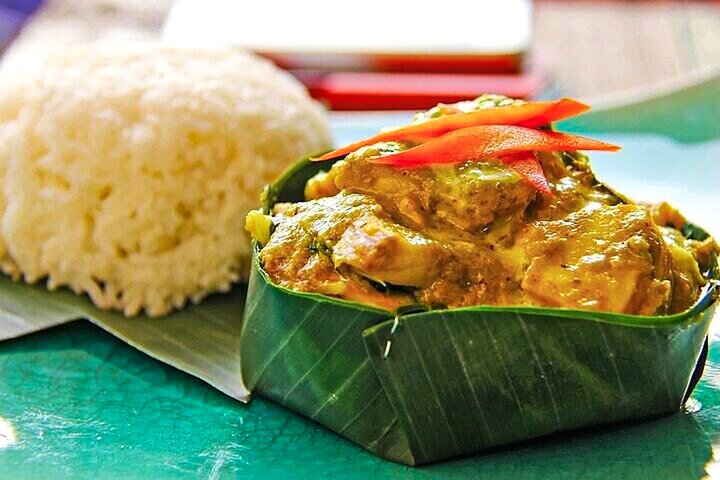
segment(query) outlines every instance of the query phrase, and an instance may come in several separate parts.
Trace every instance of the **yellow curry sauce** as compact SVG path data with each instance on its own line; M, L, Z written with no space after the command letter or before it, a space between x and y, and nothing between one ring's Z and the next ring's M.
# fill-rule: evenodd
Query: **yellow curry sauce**
M264 270L276 284L293 289L324 294L393 310L403 305L420 303L435 308L487 305L530 305L587 309L649 315L679 312L693 304L706 281L701 272L708 268L712 252L719 250L712 238L702 242L687 239L677 230L685 223L681 215L666 204L653 207L628 202L596 181L584 156L575 152L538 153L553 195L541 195L508 166L490 161L408 169L370 163L366 159L403 150L413 145L391 142L361 148L306 182L306 202L276 204L270 217L252 211L248 218L248 228L261 245L259 258Z

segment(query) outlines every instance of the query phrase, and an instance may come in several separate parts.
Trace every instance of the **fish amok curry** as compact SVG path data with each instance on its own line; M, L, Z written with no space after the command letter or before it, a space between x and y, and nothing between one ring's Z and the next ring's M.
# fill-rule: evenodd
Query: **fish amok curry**
M562 112L562 101L525 103L496 96L484 96L474 101L436 107L418 116L412 125L382 133L376 138L337 151L340 159L307 182L304 202L276 204L271 212L252 211L246 225L259 244L259 259L263 269L276 284L299 291L314 292L393 310L408 304L422 304L434 309L482 305L529 305L586 309L644 315L661 315L684 311L697 300L718 246L712 238L701 241L686 239L680 231L686 220L668 204L651 206L633 203L597 181L582 150L612 150L614 145L550 131L545 124L577 111ZM545 104L545 117L535 109L524 116L516 110L533 108Z

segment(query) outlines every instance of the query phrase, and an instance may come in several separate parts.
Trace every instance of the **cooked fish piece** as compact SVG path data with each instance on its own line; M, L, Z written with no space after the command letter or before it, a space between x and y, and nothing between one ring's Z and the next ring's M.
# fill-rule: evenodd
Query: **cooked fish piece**
M332 258L336 267L347 265L362 275L377 282L422 288L430 285L440 274L442 263L450 257L440 244L414 231L373 214L361 216L348 227L332 251Z
M321 171L307 181L304 191L304 196L306 200L312 200L325 197L333 196L339 193L340 191L335 184L334 172Z
M514 267L495 253L493 244L457 242L453 242L447 245L453 256L451 260L443 263L443 270L438 279L431 286L416 291L415 295L419 302L437 308L450 308L480 305L510 305L522 303L522 293L519 282L514 273Z
M698 297L701 287L706 284L706 278L702 275L700 267L708 268L700 262L704 256L705 251L717 249L713 239L709 239L703 242L686 239L679 230L669 227L660 227L662 233L671 255L673 267L673 290L671 311L682 311L690 307Z
M341 193L335 196L294 204L280 204L276 211L274 232L260 252L260 259L266 272L279 284L300 290L324 293L351 300L356 299L392 310L401 304L412 303L413 297L404 293L381 293L369 280L382 284L419 287L429 285L439 273L441 264L448 255L440 244L418 233L394 223L380 205L368 196L359 194Z
M666 202L658 202L660 203L653 204L649 206L655 223L660 226L672 227L674 229L679 230L683 228L687 220L678 210Z
M432 227L449 226L466 232L477 232L498 218L523 211L535 197L535 189L524 183L519 174L498 162L471 162L458 166L441 166L433 168L399 169L395 167L369 163L365 159L402 150L408 146L394 142L388 142L361 148L333 166L329 173L317 176L309 181L305 194L313 198L341 190L370 195L394 218L406 226L420 230ZM334 182L335 190L331 187L330 182Z
M576 308L649 315L668 312L672 297L672 257L659 229L653 222L648 208L636 205L617 205L576 212L562 220L538 222L532 225L519 241L524 245L529 264L521 287L532 303L546 306Z
M707 282L702 272L707 271L710 267L711 259L720 253L720 249L714 239L710 237L702 241L688 239L682 234L681 230L686 223L686 218L675 208L666 202L661 202L649 206L654 221L659 226L671 254L673 266L673 293L670 311L675 312L683 311L691 306L698 297L701 289Z
M538 155L553 192L553 196L538 196L528 212L529 220L555 220L560 219L573 212L583 209L591 209L606 205L615 205L621 203L627 203L617 193L610 190L604 185L599 183L591 171L589 161L581 152L560 152L556 153L542 152Z

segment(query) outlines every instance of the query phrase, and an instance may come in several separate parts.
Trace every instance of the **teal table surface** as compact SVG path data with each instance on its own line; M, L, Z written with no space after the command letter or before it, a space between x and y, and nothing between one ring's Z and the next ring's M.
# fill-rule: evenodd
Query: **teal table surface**
M483 478L504 479L569 478L608 479L693 479L720 473L714 459L715 445L720 445L720 347L713 327L710 352L705 374L684 412L653 420L568 433L419 468L409 468L378 459L322 427L262 398L255 398L249 406L236 402L196 379L149 358L87 322L81 321L0 344L0 478L377 478ZM714 206L719 197L716 184L720 174L720 142L708 141L687 145L649 134L616 134L598 135L625 145L624 151L616 156L596 155L594 164L601 176L635 198L670 199L687 211L691 219L719 234L720 228ZM338 144L356 138L389 123L394 117L336 117L334 123Z

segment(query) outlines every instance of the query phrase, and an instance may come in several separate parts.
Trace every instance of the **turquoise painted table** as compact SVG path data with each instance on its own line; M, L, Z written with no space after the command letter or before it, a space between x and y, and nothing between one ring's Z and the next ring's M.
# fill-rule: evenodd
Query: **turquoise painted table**
M492 478L496 479L575 478L634 478L693 479L720 471L713 458L714 445L720 445L720 338L714 341L705 375L688 406L693 410L646 422L577 432L508 447L465 458L414 469L380 460L318 425L259 397L246 407L192 377L157 362L88 323L78 322L0 344L0 478L375 478ZM617 157L597 156L595 164L601 175L625 191L669 197L689 212L692 219L720 234L711 202L718 199L714 184L720 176L720 141L682 145L658 136L611 134L603 136L627 146ZM393 122L393 117L339 117L334 120L339 144ZM678 188L678 178L684 179L686 188Z

